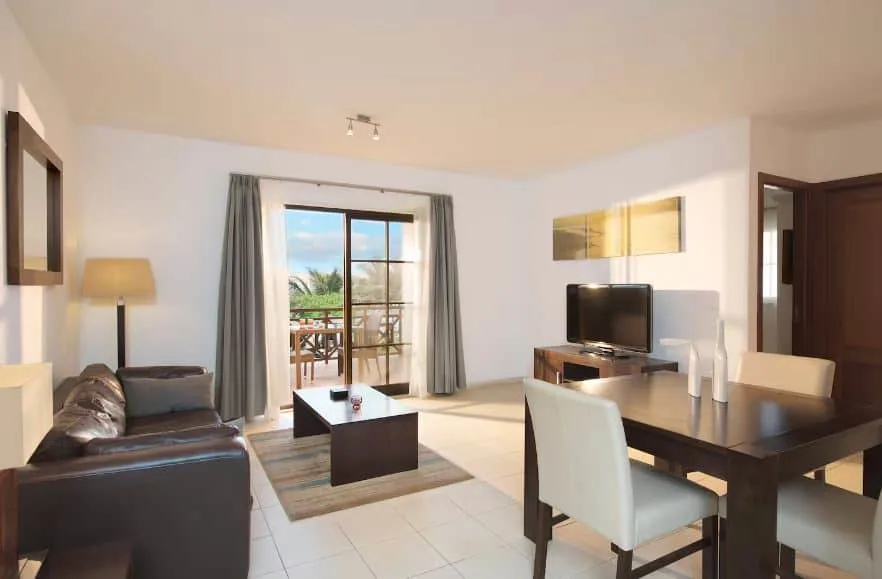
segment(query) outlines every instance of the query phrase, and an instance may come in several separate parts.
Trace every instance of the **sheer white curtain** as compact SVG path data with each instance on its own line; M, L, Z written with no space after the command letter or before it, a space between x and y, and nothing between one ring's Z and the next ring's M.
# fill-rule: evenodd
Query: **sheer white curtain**
M428 301L425 289L428 280L429 198L390 192L383 193L357 189L284 182L267 179L261 181L261 193L263 201L264 245L268 374L268 404L277 410L280 405L290 404L290 377L288 280L285 226L285 204L319 208L323 207L414 214L414 226L406 235L403 248L406 258L414 261L414 274L403 278L405 296L413 303L406 326L402 328L404 334L409 335L412 343L410 360L405 362L410 368L410 394L417 396L426 396L428 379L427 360L427 321Z
M413 305L410 330L412 345L412 351L410 367L410 382L409 393L414 396L424 397L428 396L427 341L428 321L428 294L426 290L428 282L428 251L430 222L428 200L413 210L414 219L412 233L405 241L406 256L414 261L415 270L410 288L405 288L405 295L409 295Z
M267 362L267 418L278 419L280 406L290 403L289 394L291 380L290 371L290 347L288 274L284 198L275 188L267 187L262 191L263 255L266 348Z

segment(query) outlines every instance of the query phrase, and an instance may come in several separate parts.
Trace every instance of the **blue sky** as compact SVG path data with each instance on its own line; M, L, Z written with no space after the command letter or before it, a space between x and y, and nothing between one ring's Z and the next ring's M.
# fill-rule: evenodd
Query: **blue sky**
M285 215L288 259L288 268L290 273L304 273L308 266L326 272L336 267L342 272L343 268L345 216L341 213L301 210L287 210ZM353 259L383 259L385 251L384 226L382 222L353 221ZM393 259L401 257L403 239L402 224L394 223L390 225L390 252Z
M293 210L287 210L285 215L288 259L288 268L290 273L304 273L307 267L312 267L322 271L330 271L335 267L342 272L344 248L343 241L344 215L339 213Z

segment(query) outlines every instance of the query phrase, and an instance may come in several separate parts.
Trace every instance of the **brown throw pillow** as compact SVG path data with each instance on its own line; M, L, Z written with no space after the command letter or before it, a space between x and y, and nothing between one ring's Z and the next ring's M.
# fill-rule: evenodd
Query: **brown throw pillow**
M129 417L139 417L190 410L213 409L213 373L163 379L140 377L128 377L123 380L126 402L126 412Z

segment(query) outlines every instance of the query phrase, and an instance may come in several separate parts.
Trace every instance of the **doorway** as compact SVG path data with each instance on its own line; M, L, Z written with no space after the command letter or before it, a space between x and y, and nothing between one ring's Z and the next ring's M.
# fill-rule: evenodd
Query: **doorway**
M757 310L757 351L773 353L800 355L803 351L803 317L805 276L804 261L806 235L805 231L804 206L810 184L791 179L760 173L758 183L757 229L758 237L756 304Z
M836 363L833 397L851 403L882 403L882 321L882 269L878 265L882 249L882 174L811 184L760 173L758 195L757 350L830 359ZM777 210L771 218L767 209L778 208L787 197L783 192L791 193L793 210L792 232L789 242L781 232L780 223L787 223ZM781 301L783 281L788 275L791 280L791 352L786 352L786 312ZM768 305L775 286L778 323L772 326ZM778 284L772 284L771 277L778 275ZM790 271L784 267L788 258L791 266Z
M762 310L761 315L762 347L761 351L770 353L793 354L793 262L794 254L793 235L794 195L793 191L773 185L766 185L763 192L764 198L762 218L762 259L761 264Z
M290 355L293 388L359 383L368 384L390 395L407 393L409 389L411 344L412 304L414 238L413 215L291 205L286 207L286 234L288 247Z

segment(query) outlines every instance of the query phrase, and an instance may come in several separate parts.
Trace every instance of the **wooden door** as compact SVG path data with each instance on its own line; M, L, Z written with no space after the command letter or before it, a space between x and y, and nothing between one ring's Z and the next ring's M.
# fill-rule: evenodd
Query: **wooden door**
M820 184L812 194L814 198L809 204L809 234L814 241L807 265L808 283L813 304L806 327L815 355L834 360L836 364L834 397L851 401L882 401L882 175Z

